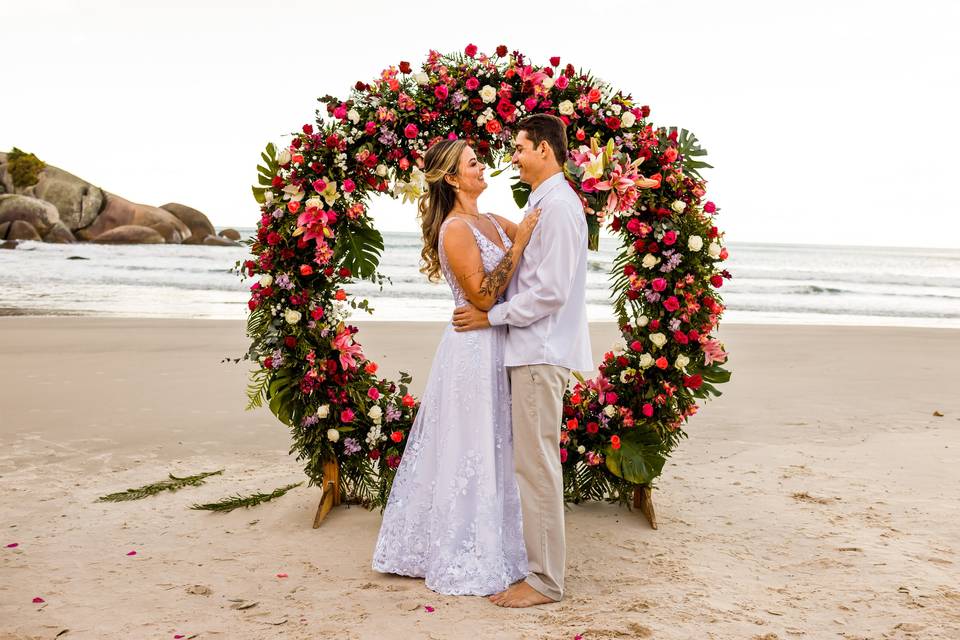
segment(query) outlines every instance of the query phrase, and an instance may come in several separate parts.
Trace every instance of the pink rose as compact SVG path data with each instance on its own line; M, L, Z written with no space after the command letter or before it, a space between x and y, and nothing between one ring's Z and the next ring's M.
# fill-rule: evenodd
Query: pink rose
M654 291L661 292L665 290L667 282L664 278L660 278L658 277L651 281L651 286Z
M606 403L609 404L614 404L617 402L618 398L617 394L613 392L608 392L606 395Z
M347 423L351 422L354 418L355 414L352 409L348 408L342 411L340 417L342 422Z
M534 110L538 104L538 100L532 97L531 98L527 98L524 102L525 109L528 111Z
M716 209L716 204L711 201L709 201L704 204L703 211L709 214L715 213Z
M478 51L477 47L473 44L468 44L465 49L465 54L469 57L474 57Z
M443 84L437 86L434 90L434 94L438 100L444 100L448 97L449 93L448 87Z
M475 77L471 77L466 80L465 86L467 89L473 91L479 88L479 80Z
M679 301L675 296L671 296L663 302L664 306L669 312L673 312L680 308Z
M328 187L325 181L321 179L317 179L311 185L316 192L321 193Z
M408 139L412 139L416 138L419 132L418 127L413 123L411 123L406 126L404 130L404 134Z
M673 230L668 230L664 235L662 240L664 244L668 245L672 245L676 243L677 237L677 233Z
M556 80L555 85L558 89L562 90L566 89L569 83L568 78L564 75L562 75Z
M565 463L567 461L568 457L568 450L565 448L561 448L560 451L560 459L561 463Z
M376 125L373 121L368 121L365 125L365 133L368 135L373 135L376 131Z
M343 188L344 192L349 193L353 192L356 187L355 183L352 179L348 178L343 181Z
M641 411L642 411L643 415L647 417L651 417L653 415L654 409L651 403L645 403L642 407Z
M347 113L347 109L343 104L335 108L333 114L335 118L342 120L346 119Z
M376 401L380 398L380 393L376 387L372 387L368 390L367 394L370 399Z

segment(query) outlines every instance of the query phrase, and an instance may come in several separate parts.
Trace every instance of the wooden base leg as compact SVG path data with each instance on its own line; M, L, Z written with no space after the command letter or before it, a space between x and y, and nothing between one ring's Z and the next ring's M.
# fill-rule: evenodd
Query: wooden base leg
M341 501L339 475L339 466L336 460L330 460L323 463L323 478L322 485L323 491L321 499L313 524L313 529L318 528L332 508L339 505Z
M656 516L652 499L652 491L649 485L641 485L634 488L633 503L634 508L639 509L646 518L654 530L658 529L657 525Z

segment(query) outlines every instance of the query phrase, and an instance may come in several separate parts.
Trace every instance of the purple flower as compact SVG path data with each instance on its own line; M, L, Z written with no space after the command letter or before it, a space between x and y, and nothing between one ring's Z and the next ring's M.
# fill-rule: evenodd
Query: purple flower
M359 452L361 448L357 440L349 437L344 439L344 452L348 455L352 455Z
M644 294L648 302L653 303L660 301L660 293L649 289L645 290Z
M390 147L396 146L398 143L398 139L395 133L387 128L382 126L381 131L381 135L378 139L379 142L384 145Z
M669 327L670 331L675 332L679 330L682 321L678 318L673 318L669 323Z
M319 420L318 416L311 414L302 420L302 426L309 427L315 425Z
M386 408L385 421L387 423L393 422L401 417L401 412L392 404L388 404Z

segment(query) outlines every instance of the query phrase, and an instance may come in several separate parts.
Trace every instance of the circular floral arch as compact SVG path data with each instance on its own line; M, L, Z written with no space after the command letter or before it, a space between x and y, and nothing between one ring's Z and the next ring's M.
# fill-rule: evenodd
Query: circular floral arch
M561 446L566 500L627 501L632 489L653 482L673 448L685 435L682 425L697 411L697 400L720 394L714 385L729 379L723 345L713 336L724 308L716 291L730 275L721 265L728 255L713 221L716 206L705 199L704 152L690 132L650 125L648 107L556 57L541 67L501 45L491 57L469 44L462 54L442 55L432 50L418 71L406 62L387 68L372 83L357 82L347 100L323 96L315 124L305 124L286 147L266 146L253 192L262 209L256 236L249 243L254 258L237 265L243 275L260 277L251 288L247 331L252 343L246 357L257 363L249 388L250 408L266 404L293 433L292 447L312 484L322 483L324 462L337 459L345 495L371 507L384 505L419 404L408 392L409 375L393 381L379 377L377 364L366 358L347 319L351 310L369 311L366 301L352 298L345 288L358 277L384 283L377 268L384 241L368 216L368 200L379 192L413 201L425 190L421 159L431 144L446 137L464 137L484 162L495 168L505 158L516 121L531 113L555 113L567 123L570 151L564 172L584 202L592 250L597 248L600 227L607 226L621 242L611 273L611 297L623 340L605 355L595 378L579 381L565 396ZM529 191L517 181L513 196L522 207Z

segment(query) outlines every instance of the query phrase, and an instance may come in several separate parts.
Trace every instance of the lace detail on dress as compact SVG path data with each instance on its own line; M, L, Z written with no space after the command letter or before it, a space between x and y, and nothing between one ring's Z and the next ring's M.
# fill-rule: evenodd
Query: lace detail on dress
M425 578L426 586L441 593L455 595L490 595L527 576L527 561L523 538L519 494L514 474L509 383L503 361L506 327L497 327L458 334L448 324L438 347L424 393L388 500L373 557L373 568L378 571ZM505 251L465 220L474 232L486 273L501 261ZM458 306L467 301L451 271L441 242L450 219L444 222L439 235L441 268ZM491 218L507 249L512 245L501 227Z

